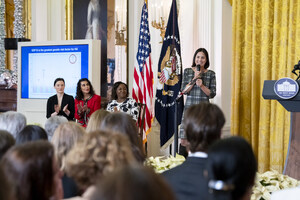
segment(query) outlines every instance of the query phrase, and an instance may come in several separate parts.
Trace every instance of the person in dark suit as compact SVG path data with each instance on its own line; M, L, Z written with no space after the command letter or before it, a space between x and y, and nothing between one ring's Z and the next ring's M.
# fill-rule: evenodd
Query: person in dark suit
M225 122L225 118L223 113L217 105L206 102L202 102L199 104L194 104L186 111L184 121L184 131L186 135L187 141L188 156L185 162L178 166L167 171L162 174L173 190L176 196L177 200L196 200L207 199L208 195L208 182L204 175L207 158L207 151L211 144L220 138L221 134L221 130Z
M50 97L47 102L47 112L46 117L49 118L52 116L60 115L65 117L70 121L74 119L75 108L74 104L74 100L73 96L65 94L64 91L65 86L65 82L63 78L57 78L54 82L54 87L56 91L57 94Z

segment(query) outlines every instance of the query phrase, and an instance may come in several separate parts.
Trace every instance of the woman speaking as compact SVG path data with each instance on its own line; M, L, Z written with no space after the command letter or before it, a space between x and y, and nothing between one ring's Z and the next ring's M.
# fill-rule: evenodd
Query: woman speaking
M65 86L65 82L63 78L57 78L54 82L54 87L56 91L56 95L51 96L48 100L47 103L47 112L46 117L49 118L52 116L59 115L66 117L69 121L74 119L74 114L75 110L74 105L74 98L71 96L64 93Z
M216 94L216 79L215 72L211 70L208 70L209 65L210 67L209 56L207 50L203 48L198 48L194 54L193 58L193 62L191 68L185 68L184 72L182 84L182 92L187 95L186 101L184 106L184 110L182 120L183 122L185 111L192 105L197 104L201 102L209 102L209 98L214 98ZM179 136L181 140L181 144L180 153L185 154L181 152L186 150L181 146L186 146L186 137L184 134L184 128L181 124Z

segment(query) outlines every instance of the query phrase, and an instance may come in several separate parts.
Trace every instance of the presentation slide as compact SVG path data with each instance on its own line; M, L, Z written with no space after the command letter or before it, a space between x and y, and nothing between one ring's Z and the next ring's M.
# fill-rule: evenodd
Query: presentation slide
M54 80L59 77L65 79L65 93L66 93L75 97L76 93L76 89L78 80L83 77L87 77L88 71L88 48L78 48L78 46L84 46L82 45L71 45L67 46L50 46L21 47L24 48L30 48L26 51L22 51L22 89L21 98L48 98L56 93L56 92L53 86Z

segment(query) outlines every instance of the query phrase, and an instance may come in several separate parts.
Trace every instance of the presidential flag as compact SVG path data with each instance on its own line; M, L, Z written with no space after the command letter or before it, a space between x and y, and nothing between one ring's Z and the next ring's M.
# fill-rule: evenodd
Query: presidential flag
M162 148L169 144L168 143L169 139L173 136L175 127L174 121L175 117L175 114L177 115L177 122L176 127L180 124L182 115L183 103L183 99L181 98L177 105L178 105L177 114L175 111L175 103L181 87L182 70L182 66L180 46L180 40L178 26L176 1L173 0L171 8L167 26L165 35L159 60L158 65L158 81L156 94L155 107L155 116L158 121L160 125L160 141Z
M153 91L153 74L151 64L151 53L150 36L148 18L148 11L146 2L145 2L142 9L140 28L138 48L138 52L137 52L134 72L134 76L132 97L139 103L145 104L145 122L138 125L144 124L143 129L143 142L145 143L147 140L146 136L151 131L151 125L153 117L152 107Z

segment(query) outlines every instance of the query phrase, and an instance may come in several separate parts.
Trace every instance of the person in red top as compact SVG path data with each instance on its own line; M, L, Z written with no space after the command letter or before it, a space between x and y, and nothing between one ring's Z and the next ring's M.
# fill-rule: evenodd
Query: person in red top
M83 78L79 80L77 84L77 88L75 100L75 119L77 119L77 121L81 126L86 127L88 123L89 119L92 114L92 113L101 108L101 97L98 95L96 95L90 81L86 78Z

